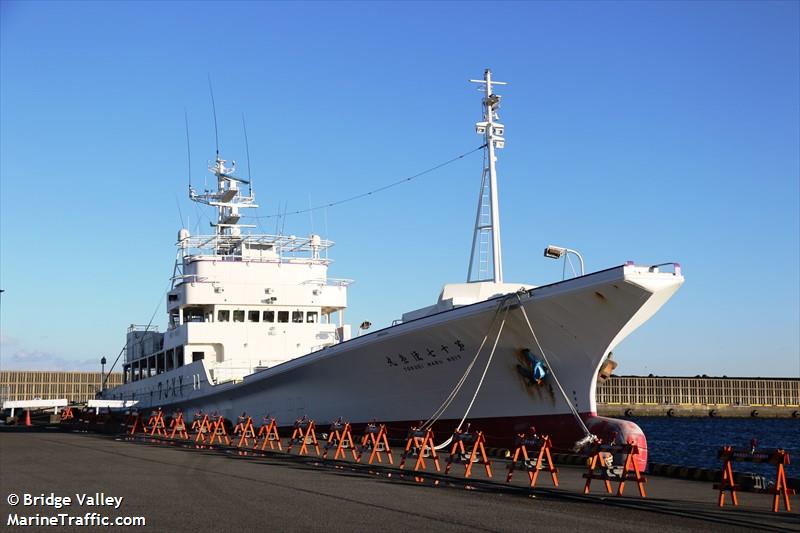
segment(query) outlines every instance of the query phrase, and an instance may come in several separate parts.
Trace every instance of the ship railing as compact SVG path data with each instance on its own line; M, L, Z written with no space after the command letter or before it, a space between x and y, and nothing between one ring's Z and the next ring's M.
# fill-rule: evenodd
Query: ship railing
M210 278L193 274L187 274L183 275L179 275L171 277L170 280L174 282L196 283L200 283L209 282L213 283L214 281Z
M339 278L316 278L314 279L305 280L302 284L312 284L330 286L346 287L355 282L351 279Z
M219 255L219 250L231 252L224 255L240 256L245 244L268 245L279 255L289 255L304 252L314 254L333 246L333 241L309 236L300 237L291 235L250 234L236 236L230 235L196 235L188 237L177 242L177 247L193 251L200 251L205 250L214 251L213 255Z
M676 262L667 262L653 265L648 268L649 272L664 272L664 267L671 268L673 274L678 276L681 275L681 265Z
M127 332L142 331L153 331L158 332L158 325L141 325L131 324L128 328Z

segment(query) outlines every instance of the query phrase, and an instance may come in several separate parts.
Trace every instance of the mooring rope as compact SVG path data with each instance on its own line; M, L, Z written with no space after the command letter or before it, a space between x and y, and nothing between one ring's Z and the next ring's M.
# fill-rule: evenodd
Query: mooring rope
M566 403L570 409L580 428L583 430L585 437L576 443L576 447L585 445L598 439L595 435L591 433L581 418L575 407L570 400L559 381L554 368L549 362L545 352L540 343L518 294L516 295L520 303L520 308L530 331L542 357Z
M442 415L450 405L462 387L484 347L489 335L501 312L505 311L483 372L465 412L460 421L454 433L460 431L474 404L481 389L487 373L490 366L502 333L507 318L509 307L508 303L509 295L499 303L489 327L476 354L461 377L442 404L431 417L422 425L420 429L426 429L432 426ZM434 447L438 450L449 446L452 441L453 436L451 435L447 440Z
M498 305L485 335L475 355L463 374L444 401L428 420L420 426L420 429L426 429L434 424L441 416L450 405L460 390L466 380L485 345L490 333L493 328L502 309L505 300Z

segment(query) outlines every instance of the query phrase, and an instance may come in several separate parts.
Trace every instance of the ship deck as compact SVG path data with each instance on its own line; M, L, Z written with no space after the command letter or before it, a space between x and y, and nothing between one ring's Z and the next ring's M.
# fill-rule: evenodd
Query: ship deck
M711 483L648 477L648 499L639 499L635 484L626 485L626 497L606 496L596 480L589 495L581 494L583 469L559 465L560 488L554 489L545 473L540 474L538 486L532 494L526 489L527 475L517 471L511 487L504 485L505 463L494 460L494 482L489 482L476 464L470 491L459 477L450 475L437 486L415 483L410 475L400 478L398 470L280 454L242 456L213 450L170 447L154 443L128 442L101 435L52 431L9 431L0 431L0 484L3 524L11 513L53 515L65 512L76 516L95 511L108 516L145 516L148 530L173 531L237 530L304 530L311 531L358 530L515 531L537 529L552 531L636 531L660 529L671 531L797 531L800 527L797 496L792 498L793 512L770 513L770 495L740 492L740 507L719 509ZM98 493L125 498L120 509L76 507L60 509L8 505L8 494L52 494Z

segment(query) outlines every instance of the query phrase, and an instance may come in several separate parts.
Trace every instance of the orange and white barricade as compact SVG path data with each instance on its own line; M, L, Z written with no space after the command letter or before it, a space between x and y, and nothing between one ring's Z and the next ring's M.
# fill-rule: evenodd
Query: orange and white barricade
M197 446L204 445L209 441L212 430L211 422L207 413L197 412L195 415L191 428L195 435L194 441Z
M590 450L588 471L582 476L587 479L584 488L584 495L589 493L591 481L595 479L603 480L607 493L612 494L611 481L619 481L617 496L623 495L625 482L631 480L636 482L640 496L646 498L646 492L644 486L646 479L639 470L636 457L639 453L638 445L631 443L619 445L613 444L604 444L597 442L592 445ZM611 472L611 468L606 462L606 458L620 453L624 454L625 458L622 472L618 475ZM600 471L595 473L596 468Z
M282 451L281 439L279 435L276 419L268 415L264 417L264 422L259 430L254 448L263 451L266 449L268 443L270 448L272 451L276 447Z
M433 432L431 428L423 429L419 427L412 427L409 431L406 442L405 448L400 461L399 468L404 469L407 457L412 451L418 453L414 466L414 471L427 470L427 465L425 461L425 456L428 455L433 461L437 472L441 472L439 458L436 452ZM418 476L414 479L420 483L423 479Z
M287 452L290 453L295 444L302 443L298 455L307 455L309 444L313 445L318 457L320 454L320 448L315 431L315 425L314 421L304 416L300 419L296 420Z
M230 445L230 441L225 424L225 418L221 415L217 414L212 424L211 433L211 437L209 441L209 445L213 445L216 439L221 446L224 440L225 445Z
M335 460L340 458L345 459L346 455L346 449L350 449L354 460L358 460L358 457L352 435L350 423L343 421L340 417L331 424L323 455L323 459L327 459L329 449L334 445L336 449L334 459Z
M558 471L553 462L551 454L552 443L550 438L546 435L539 436L532 427L530 433L527 437L524 433L519 434L516 439L516 447L508 467L508 472L506 480L507 484L511 481L515 467L521 461L528 474L531 488L535 487L540 471L546 471L550 473L554 487L558 487ZM527 451L529 446L536 456L532 458Z
M169 437L171 440L175 440L176 436L183 440L188 440L189 438L187 431L185 422L182 411L178 410L175 413L170 424L170 429L171 429Z
M148 422L148 426L145 432L152 437L158 436L161 437L166 437L167 435L166 427L164 419L164 413L160 407L151 413Z
M256 441L256 436L251 417L245 415L247 413L242 413L239 418L238 423L234 429L234 436L239 435L237 446L238 448L249 447L251 446L250 441L252 439L255 445Z
M392 452L388 440L386 426L383 424L378 425L373 421L366 426L365 431L360 444L358 457L355 461L360 462L365 450L370 450L368 464L372 464L373 460L375 459L382 464L381 453L386 453L389 464L393 464Z
M471 433L469 423L464 431L458 430L452 436L452 445L445 470L445 474L449 474L452 467L453 462L457 460L465 464L465 477L470 477L473 464L478 463L484 466L487 476L492 478L491 464L486 453L485 446L485 437L481 431ZM471 447L467 452L467 446Z
M770 463L776 466L776 478L775 485L768 491L773 494L772 511L779 512L781 499L787 512L792 510L789 497L791 489L788 489L784 466L790 463L790 455L783 449L757 449L755 440L751 449L735 449L731 446L725 446L718 453L718 457L723 460L723 473L721 483L714 485L714 489L719 489L718 506L724 507L726 492L729 492L734 506L738 505L737 491L741 488L735 483L732 462Z
M141 419L141 414L137 411L131 411L127 414L123 429L126 437L131 438L135 437L137 433L145 431L144 424Z

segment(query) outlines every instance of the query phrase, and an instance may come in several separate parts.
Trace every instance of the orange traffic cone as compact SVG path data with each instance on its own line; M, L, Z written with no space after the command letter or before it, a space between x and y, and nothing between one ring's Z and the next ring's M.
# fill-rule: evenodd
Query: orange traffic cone
M26 410L25 425L26 427L30 427L33 425L31 424L30 411L28 410Z

